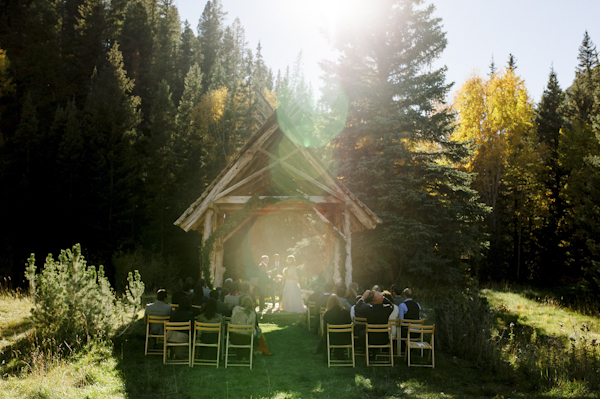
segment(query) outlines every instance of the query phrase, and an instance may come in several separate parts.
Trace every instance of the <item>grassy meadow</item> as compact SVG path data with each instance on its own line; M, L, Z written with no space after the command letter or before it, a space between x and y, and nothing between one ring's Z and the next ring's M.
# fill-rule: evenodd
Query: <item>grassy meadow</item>
M113 339L111 344L93 344L72 353L66 347L60 356L45 350L49 343L35 343L28 317L31 302L26 297L5 292L0 299L1 374L0 398L200 398L484 398L594 398L598 395L581 381L568 381L548 387L519 378L521 364L513 358L519 354L518 348L514 353L510 341L511 330L514 341L521 339L531 341L532 331L539 337L552 337L563 345L568 345L571 338L578 339L585 334L588 341L598 336L600 319L571 311L549 301L531 299L520 293L484 290L495 312L498 334L495 338L506 355L507 367L504 372L483 372L471 366L469 362L447 354L440 347L436 352L436 369L408 368L402 358L398 359L394 368L365 366L363 358L357 358L357 368L327 368L320 355L312 355L310 351L317 341L316 335L305 330L298 315L265 315L261 325L270 350L275 355L270 357L255 356L253 371L243 368L218 368L163 365L161 356L144 356L144 325L140 319L124 336ZM590 331L580 331L581 323L586 323Z

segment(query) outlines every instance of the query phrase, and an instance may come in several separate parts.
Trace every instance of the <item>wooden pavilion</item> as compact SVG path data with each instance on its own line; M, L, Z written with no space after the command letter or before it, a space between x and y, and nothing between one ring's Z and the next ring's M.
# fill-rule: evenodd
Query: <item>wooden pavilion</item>
M351 233L374 228L382 221L334 177L310 149L302 145L303 139L298 131L290 132L288 127L293 125L285 114L269 109L270 115L264 114L263 124L206 190L174 223L186 231L195 230L202 234L203 245L213 232L224 223L226 216L240 210L253 196L270 197L280 200L275 206L277 212L295 214L331 248L333 253L333 267L330 278L336 283L341 283L340 266L340 241L329 235L323 236L304 220L304 215L311 211L342 234L345 240L345 282L347 286L352 280ZM216 237L210 256L210 271L214 286L222 286L224 271L223 262L225 242L254 216L250 215L224 237ZM202 276L207 280L211 276Z

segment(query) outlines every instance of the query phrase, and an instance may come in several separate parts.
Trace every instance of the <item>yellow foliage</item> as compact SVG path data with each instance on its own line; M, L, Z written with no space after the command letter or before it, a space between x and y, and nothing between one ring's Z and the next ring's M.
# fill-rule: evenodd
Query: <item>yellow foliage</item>
M276 109L278 105L277 93L275 91L271 91L265 88L264 88L262 94L266 101L270 104L273 109Z
M224 114L227 98L228 90L224 85L222 88L209 92L203 95L200 102L196 106L194 110L194 116L195 122L199 125L206 125L210 123L218 123Z
M465 166L468 171L478 173L476 184L480 189L480 193L488 205L494 206L501 181L511 168L521 168L533 161L535 152L529 139L534 127L534 112L533 103L528 93L523 80L517 76L510 70L504 70L485 79L475 73L468 79L455 96L453 107L459 114L458 126L453 135L454 140L472 142L475 146L474 155L468 160Z
M14 85L11 78L7 77L8 70L10 63L8 58L6 54L6 51L0 48L0 97L14 92Z

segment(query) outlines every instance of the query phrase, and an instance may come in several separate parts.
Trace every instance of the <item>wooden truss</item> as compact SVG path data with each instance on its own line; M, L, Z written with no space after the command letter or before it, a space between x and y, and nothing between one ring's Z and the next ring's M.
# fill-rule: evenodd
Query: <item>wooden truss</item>
M352 280L351 233L368 229L373 229L382 221L350 192L336 177L331 174L310 149L299 145L298 132L283 132L277 118L277 113L273 110L262 126L249 140L229 164L194 203L173 223L186 231L195 230L202 234L203 244L216 229L222 225L225 215L234 213L240 209L255 195L290 200L278 203L275 212L296 213L300 219L324 241L330 239L314 230L301 215L309 211L316 214L337 229L345 236L346 244L345 283L349 284ZM226 236L216 240L211 255L211 273L215 287L223 283L223 244L256 215L251 215ZM334 268L332 278L338 284L341 280L339 264L338 250L334 250ZM307 208L306 201L299 201L297 197L303 197L314 205ZM337 249L338 243L335 239L334 245Z

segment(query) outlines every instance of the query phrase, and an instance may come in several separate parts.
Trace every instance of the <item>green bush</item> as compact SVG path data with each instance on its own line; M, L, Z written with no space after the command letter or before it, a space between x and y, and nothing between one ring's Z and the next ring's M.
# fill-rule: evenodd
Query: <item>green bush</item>
M56 260L49 254L41 272L36 274L35 256L31 255L26 271L26 277L30 285L30 291L34 304L32 311L32 318L38 334L44 339L52 339L74 347L98 338L108 338L127 327L126 321L130 317L134 318L141 305L141 299L144 292L144 285L138 272L130 273L128 279L129 284L122 299L118 299L111 287L102 267L88 266L81 252L81 248L78 243L70 250L63 250Z
M509 336L502 339L502 349L503 355L516 371L515 375L535 388L542 386L553 388L576 381L580 382L586 385L588 389L595 390L600 389L600 349L596 338L590 338L590 330L587 324L583 323L579 329L575 329L566 346L558 337L539 335L535 329L526 329L517 324L511 323Z
M438 298L434 307L436 326L436 345L442 350L469 361L481 368L487 370L495 370L502 364L500 353L492 336L493 325L492 312L485 298L481 297L476 293L467 294L456 291L447 291L442 298Z

